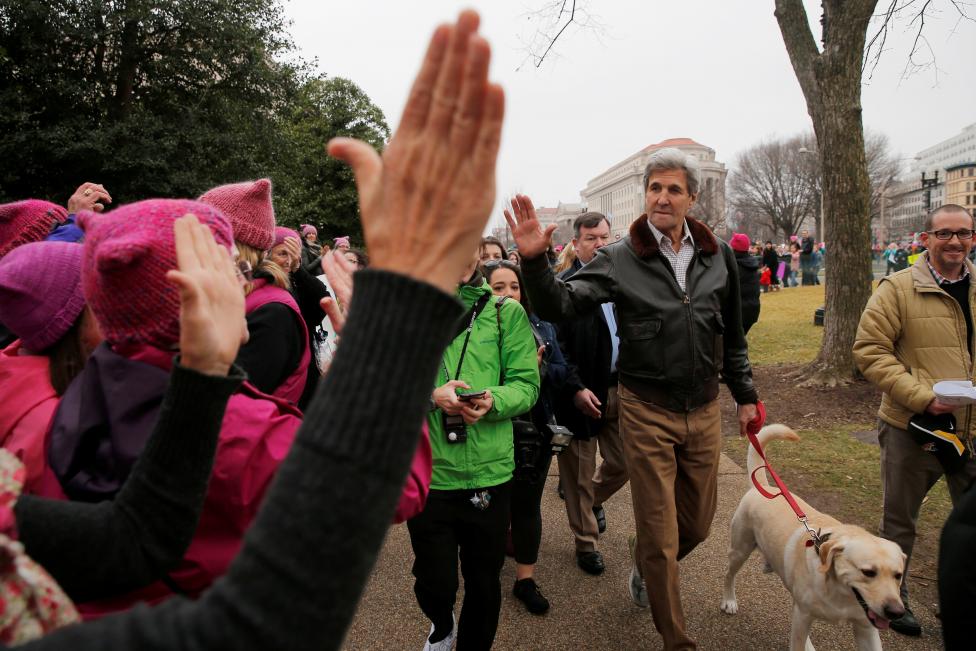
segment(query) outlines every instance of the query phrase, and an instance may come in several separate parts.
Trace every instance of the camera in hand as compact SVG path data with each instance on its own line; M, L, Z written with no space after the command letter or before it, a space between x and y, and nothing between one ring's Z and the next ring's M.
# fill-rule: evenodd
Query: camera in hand
M442 412L443 424L447 442L451 444L457 444L466 442L468 434L467 433L466 425L461 415L450 415Z
M570 430L563 426L555 424L550 424L546 426L550 435L550 442L553 454L558 454L565 450L573 439L573 434Z

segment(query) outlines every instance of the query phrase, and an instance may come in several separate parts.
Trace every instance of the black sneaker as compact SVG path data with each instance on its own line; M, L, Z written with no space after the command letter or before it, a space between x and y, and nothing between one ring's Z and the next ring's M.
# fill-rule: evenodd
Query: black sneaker
M899 618L890 621L890 628L895 631L903 635L917 637L921 635L922 629L912 610L906 606L904 614Z
M599 575L603 573L605 567L602 555L596 551L590 552L576 552L577 565L586 572L592 575Z
M537 585L532 578L526 578L515 582L513 589L513 595L523 602L529 612L533 614L540 615L546 613L550 607L550 603L541 593Z
M603 506L599 505L600 506L594 506L592 509L598 525L598 532L601 534L605 533L607 527L607 523L605 510Z

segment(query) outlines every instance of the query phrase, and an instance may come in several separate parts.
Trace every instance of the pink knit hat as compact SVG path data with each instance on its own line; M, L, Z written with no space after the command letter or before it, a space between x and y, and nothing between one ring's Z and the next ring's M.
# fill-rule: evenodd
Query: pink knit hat
M309 224L305 224L301 226L301 232L303 236L307 236L307 235L311 234L317 237L317 230L315 226Z
M21 340L24 347L34 352L43 351L60 340L76 322L85 305L81 286L82 244L66 242L34 242L18 247L0 261L0 320Z
M733 233L733 235L729 242L732 249L739 252L745 252L749 250L750 242L748 236L742 233Z
M233 242L233 232L227 218L211 205L188 200L152 199L122 206L108 213L100 214L86 211L79 214L79 224L85 231L84 253L81 276L84 294L107 341L112 344L125 343L143 343L167 350L179 341L179 289L165 277L166 272L177 267L173 226L176 219L190 212L213 231L217 242L230 249Z
M342 236L340 237L336 237L334 241L335 248L341 248L343 245L347 248L351 248L350 239L348 236Z
M275 227L273 244L271 248L273 248L283 243L286 238L293 238L300 239L298 233L291 229L286 227L279 227Z
M199 201L216 207L228 217L233 228L234 240L250 246L260 251L265 251L271 248L274 240L275 218L271 197L271 182L268 178L226 185L211 189L200 197Z
M4 256L17 246L31 242L41 241L47 236L55 223L63 222L67 217L67 211L62 207L46 201L32 199L0 205L0 257Z

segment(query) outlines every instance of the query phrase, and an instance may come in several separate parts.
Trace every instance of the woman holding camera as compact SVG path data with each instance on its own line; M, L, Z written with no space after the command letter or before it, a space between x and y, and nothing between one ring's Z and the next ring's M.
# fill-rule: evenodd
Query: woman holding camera
M490 648L495 637L501 602L500 572L503 565L514 462L512 418L529 410L537 401L540 386L536 343L524 308L514 300L497 301L477 267L479 257L473 256L458 285L457 296L466 310L443 357L428 416L433 459L431 489L423 512L407 522L414 554L415 592L419 605L433 624L424 649L449 651L456 637L458 650ZM466 592L456 627L453 610L458 586L457 566L459 554Z
M511 501L511 525L512 545L516 562L516 580L512 591L531 613L541 615L548 611L550 605L533 579L541 540L542 528L541 501L553 453L550 426L553 422L553 393L565 383L568 367L557 342L556 327L532 313L527 296L520 291L523 284L519 267L508 261L493 261L484 265L484 275L494 295L506 297L521 304L527 313L536 342L541 381L540 397L526 417L532 424L531 431L525 433L534 438L521 445L516 441L516 472Z

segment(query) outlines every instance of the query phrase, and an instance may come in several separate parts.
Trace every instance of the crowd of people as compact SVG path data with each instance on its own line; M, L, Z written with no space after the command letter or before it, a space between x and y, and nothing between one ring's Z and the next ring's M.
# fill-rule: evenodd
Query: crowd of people
M516 560L513 593L532 615L551 608L536 572L542 534L541 500L554 455L579 570L597 576L606 570L598 542L607 525L603 503L630 481L636 534L630 540L629 596L650 612L667 649L696 649L684 619L678 563L707 538L716 509L721 430L718 396L723 383L735 399L740 434L762 421L745 335L758 316L758 286L814 284L823 251L804 230L786 251L736 235L727 244L688 214L698 195L701 174L696 160L673 148L655 151L644 172L645 212L622 241L612 244L607 216L589 211L576 218L572 243L557 252L527 195L517 195L505 213L517 247L481 236L495 198L494 173L504 112L503 90L488 80L489 46L477 33L478 15L467 10L434 33L396 133L382 155L358 140L334 139L328 151L354 170L368 257L342 236L325 246L313 224L295 230L276 223L271 180L252 180L213 187L194 200L149 198L119 206L100 183L82 183L65 207L34 199L0 205L0 481L5 518L0 529L0 645L80 649L339 648L390 523L406 522L412 548L415 599L432 626L418 646L434 651L491 649L498 626L506 552ZM930 387L896 374L882 338L899 339L877 315L863 324L858 363L886 392L887 438L901 437L911 411L951 412L928 398ZM898 493L898 511L882 527L909 552L918 506L942 467L930 465L916 483ZM951 210L931 228L947 257L972 238L971 224ZM943 273L934 288L963 304L958 266L932 260ZM904 288L880 293L869 308L872 315L892 311ZM961 498L972 463L953 469L953 498ZM951 372L948 353L930 353L932 378ZM972 353L972 318L966 309L967 341L947 344ZM900 442L899 464L924 454ZM756 305L744 300L744 284L755 280Z

